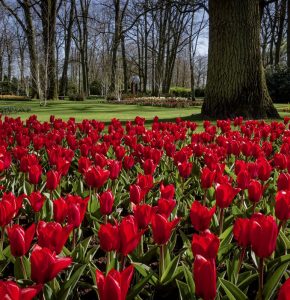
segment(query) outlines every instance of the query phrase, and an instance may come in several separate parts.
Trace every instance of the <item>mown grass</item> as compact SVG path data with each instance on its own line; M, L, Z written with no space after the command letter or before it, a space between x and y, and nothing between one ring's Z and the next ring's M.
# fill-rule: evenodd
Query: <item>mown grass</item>
M200 107L178 108L169 108L145 106L105 103L99 100L88 100L81 102L63 101L49 101L46 107L41 106L37 100L27 101L1 101L0 102L0 107L9 106L17 108L22 107L28 107L32 110L28 112L19 112L10 114L10 116L15 117L20 116L23 120L33 114L37 115L38 119L41 121L48 121L51 114L57 118L61 118L67 121L70 117L74 117L78 121L85 119L94 119L108 123L112 118L116 118L122 121L133 120L137 115L146 118L148 124L150 124L155 116L158 116L161 121L173 121L178 117L188 120L192 120L199 123L203 121L200 114ZM289 108L289 104L275 104L282 118L290 115L289 111L284 113L282 109Z

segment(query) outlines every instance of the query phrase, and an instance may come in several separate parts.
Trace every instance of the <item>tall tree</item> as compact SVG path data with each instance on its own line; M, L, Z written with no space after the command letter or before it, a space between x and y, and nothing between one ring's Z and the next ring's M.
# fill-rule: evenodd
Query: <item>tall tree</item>
M237 116L243 116L247 118L277 118L279 115L272 102L267 89L261 57L260 46L260 27L259 4L259 0L209 0L209 46L208 69L208 79L206 91L206 97L202 109L202 114L209 117L222 118L231 118Z

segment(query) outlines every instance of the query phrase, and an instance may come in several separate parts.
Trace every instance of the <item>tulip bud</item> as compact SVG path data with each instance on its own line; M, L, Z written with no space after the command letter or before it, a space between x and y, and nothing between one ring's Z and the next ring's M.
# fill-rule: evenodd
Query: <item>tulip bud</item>
M100 211L102 215L107 215L111 214L114 202L114 198L113 194L111 190L108 190L104 192L99 196L100 206Z

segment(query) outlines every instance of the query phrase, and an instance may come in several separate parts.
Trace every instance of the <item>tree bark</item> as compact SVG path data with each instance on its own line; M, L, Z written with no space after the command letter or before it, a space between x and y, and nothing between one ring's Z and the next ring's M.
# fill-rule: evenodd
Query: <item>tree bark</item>
M287 64L289 71L290 69L290 0L288 0L287 3L288 18L287 23Z
M260 49L260 33L259 0L209 0L209 44L208 67L208 79L206 91L206 97L202 109L202 113L204 116L224 119L238 116L242 116L246 118L278 118L279 115L273 104L268 92L265 80L264 71L262 65Z
M65 54L63 67L61 80L60 83L60 95L67 95L68 91L68 68L70 55L70 51L72 38L72 32L74 20L75 0L71 0L71 4L70 11L69 19L65 43Z
M275 50L275 64L276 66L279 64L280 60L280 53L283 36L284 30L284 26L286 14L286 9L287 5L286 0L282 0L281 2L279 14L278 28L276 45Z
M45 92L46 99L57 99L58 97L56 78L56 72L55 49L55 37L56 17L57 1L53 0L45 0L41 2L41 12L43 32L43 38L45 59L47 65L45 66L47 74L47 81L46 85L47 89Z

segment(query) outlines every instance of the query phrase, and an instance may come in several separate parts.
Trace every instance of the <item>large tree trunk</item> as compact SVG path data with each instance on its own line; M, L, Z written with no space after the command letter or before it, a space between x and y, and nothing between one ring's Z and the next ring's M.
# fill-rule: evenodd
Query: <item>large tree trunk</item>
M247 118L278 118L279 115L272 102L267 89L261 58L260 47L260 33L259 0L209 0L209 44L208 67L208 79L206 91L206 97L202 109L202 115L217 118L232 118L236 116L243 116Z

